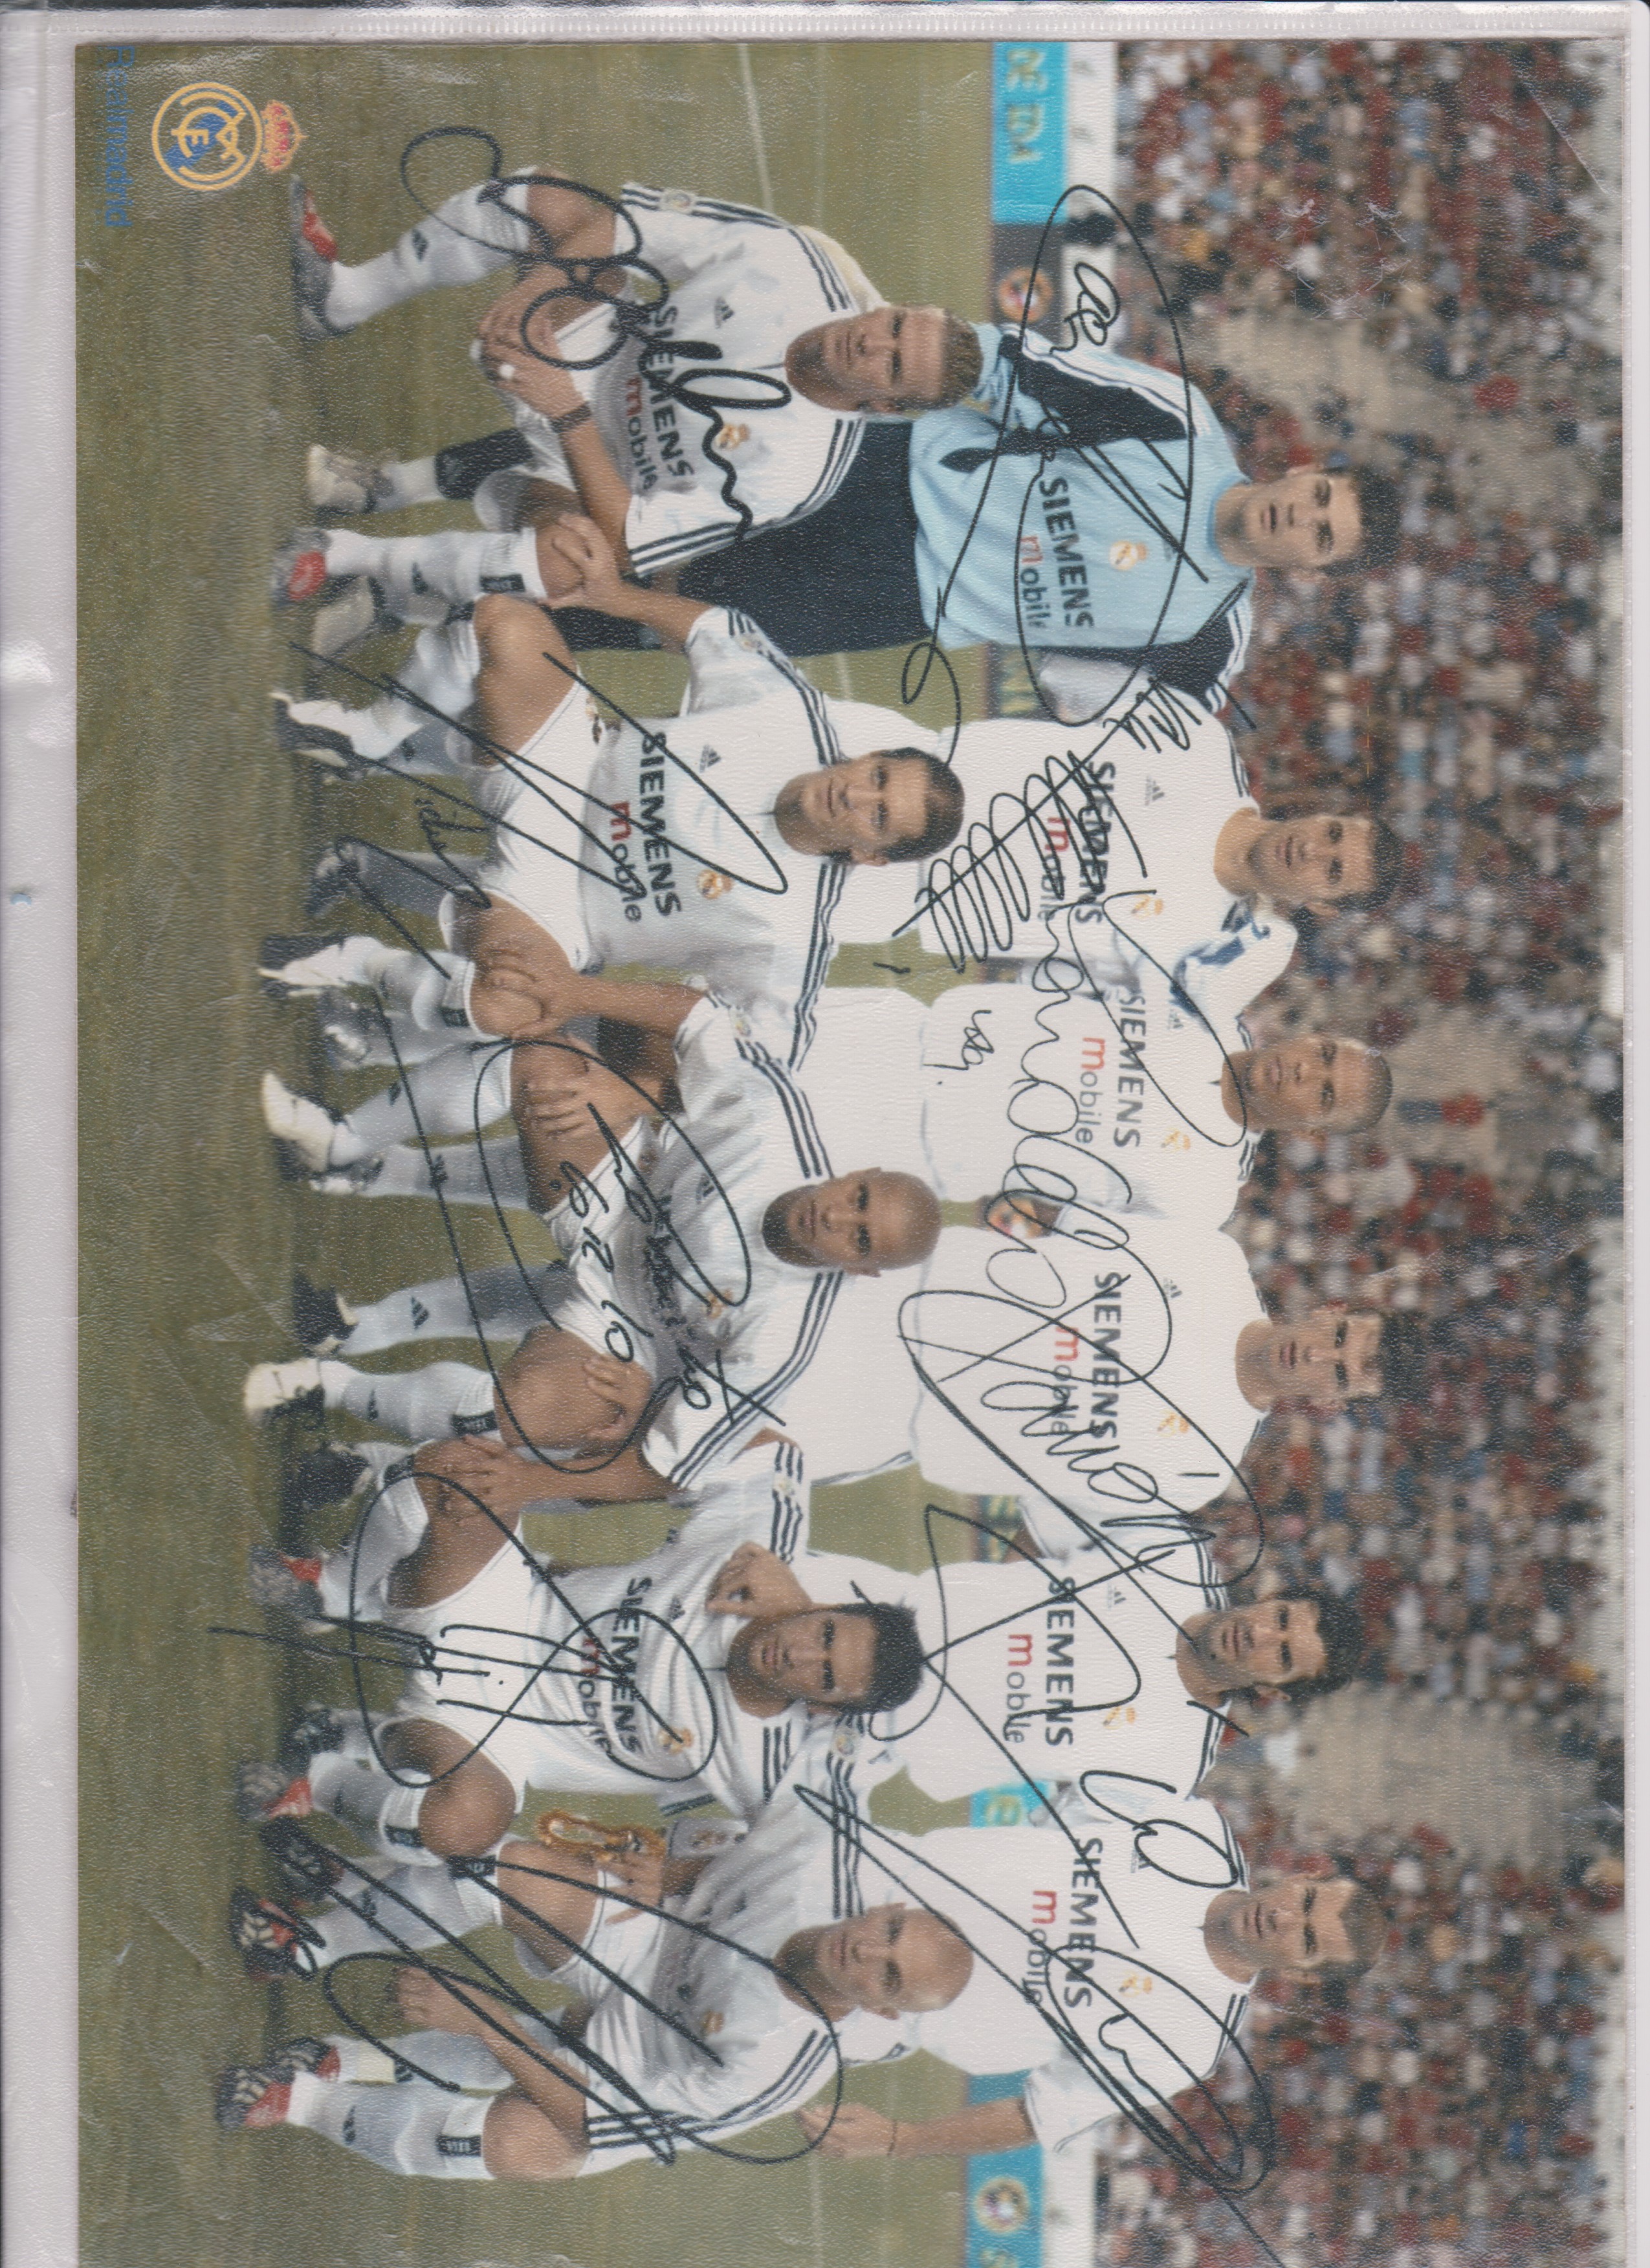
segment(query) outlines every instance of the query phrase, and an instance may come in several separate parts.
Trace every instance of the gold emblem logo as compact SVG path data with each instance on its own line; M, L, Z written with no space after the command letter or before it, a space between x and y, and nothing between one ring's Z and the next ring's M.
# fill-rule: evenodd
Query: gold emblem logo
M1175 1436L1183 1436L1190 1431L1189 1421L1177 1414L1171 1413L1160 1421L1157 1429L1160 1433Z
M709 2038L719 2034L725 2028L726 2016L721 2012L713 2010L708 2012L701 2018L699 2028L703 2036Z
M1165 1135L1161 1146L1166 1149L1179 1151L1190 1151L1192 1145L1190 1135L1182 1129L1172 1129Z
M730 451L736 449L750 438L750 427L744 423L729 423L722 425L716 437L715 446L722 450Z
M227 188L244 178L258 162L263 148L264 123L247 99L232 87L211 82L195 82L174 93L156 114L151 129L151 147L157 161L168 177L187 188L205 193Z
M1125 539L1113 543L1109 549L1109 557L1110 566L1117 571L1130 571L1149 557L1149 547L1138 540Z
M674 1728L664 1731L659 1736L659 1746L668 1754L674 1755L681 1753L693 1746L694 1734L690 1729Z
M718 870L708 868L701 871L697 879L697 887L700 895L708 901L715 901L731 893L735 885L732 877Z

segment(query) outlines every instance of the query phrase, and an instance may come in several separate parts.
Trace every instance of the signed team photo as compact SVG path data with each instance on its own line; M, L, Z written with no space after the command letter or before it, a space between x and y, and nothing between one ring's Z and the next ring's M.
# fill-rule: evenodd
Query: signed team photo
M399 37L210 23L188 44L81 27L74 74L80 1113L80 2257L90 2267L716 2268L733 2258L938 2268L1597 2268L1631 2257L1625 2183L1622 26L1552 34L1270 36L1050 39L1026 10L997 44L915 37L636 40L613 23Z

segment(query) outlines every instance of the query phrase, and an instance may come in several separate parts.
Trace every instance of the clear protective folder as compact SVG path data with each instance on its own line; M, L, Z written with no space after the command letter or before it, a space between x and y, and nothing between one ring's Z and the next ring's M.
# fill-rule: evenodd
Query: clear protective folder
M0 726L4 732L4 2005L7 2268L711 2268L740 2257L961 2268L1613 2268L1635 2257L1637 1871L1631 1012L1642 725L1629 665L1643 523L1646 14L1624 5L14 8L0 17Z

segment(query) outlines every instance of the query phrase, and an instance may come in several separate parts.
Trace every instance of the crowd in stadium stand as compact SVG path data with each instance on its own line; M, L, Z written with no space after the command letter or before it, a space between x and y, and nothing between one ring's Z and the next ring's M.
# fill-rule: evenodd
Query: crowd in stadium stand
M1609 59L1603 44L1384 41L1143 44L1123 50L1118 114L1127 158L1116 197L1160 272L1172 311L1198 319L1291 303L1329 321L1364 320L1372 342L1466 393L1485 416L1535 409L1558 438L1573 441L1586 415L1565 395L1609 357L1596 324L1595 253L1604 199L1580 152ZM1603 431L1580 439L1602 449Z
M1371 1835L1335 1849L1337 1863L1375 1888L1395 1917L1389 1948L1374 1972L1349 1985L1304 1986L1279 1980L1265 1986L1245 2044L1272 2101L1281 2168L1265 2193L1249 2201L1259 2230L1280 2252L1354 2268L1565 2268L1596 2257L1595 2142L1591 2121L1600 1973L1610 1960L1597 1920L1620 1905L1619 1870L1608 1866L1549 1877L1462 1859L1428 1830ZM1127 2142L1107 2162L1108 2204L1097 2257L1123 2268L1260 2267L1263 2256L1227 2210L1195 2184ZM1303 1861L1275 1814L1241 1803L1227 1808L1260 1864L1288 1868ZM1250 2081L1231 2057L1212 2090L1230 2109L1241 2105Z
M1550 1877L1465 1860L1428 1830L1367 1836L1337 1856L1387 1896L1396 1918L1388 1955L1355 1985L1268 1986L1247 2042L1279 2123L1279 2172L1248 2205L1278 2252L1359 2268L1568 2268L1597 2256L1594 2054L1609 1962L1596 1925L1621 1900L1621 1745L1587 1653L1602 1517L1590 1492L1589 1240L1599 1214L1620 1209L1621 1025L1601 1008L1600 852L1619 817L1617 725L1601 701L1613 667L1608 579L1620 537L1619 364L1597 319L1603 200L1583 157L1606 57L1588 44L1385 41L1131 44L1119 55L1120 203L1160 279L1190 368L1258 478L1368 440L1337 397L1311 404L1315 431L1215 364L1224 318L1288 306L1321 322L1359 324L1364 343L1570 460L1561 507L1521 512L1488 503L1448 423L1379 437L1404 500L1399 556L1369 575L1263 578L1234 723L1264 808L1379 811L1406 843L1407 886L1385 917L1307 924L1295 967L1250 1015L1258 1037L1300 1025L1363 1033L1397 1059L1394 1116L1370 1135L1268 1138L1234 1224L1273 1309L1293 1314L1328 1300L1408 1307L1427 1317L1437 1357L1425 1403L1282 1420L1264 1430L1244 1469L1267 1518L1263 1589L1322 1583L1361 1609L1366 1685L1536 1712L1565 1755L1591 1770L1595 1803L1565 1828L1569 1859ZM1257 2268L1263 2254L1221 2202L1131 2139L1105 2155L1097 2264ZM1173 365L1176 344L1138 252L1120 239L1115 254L1131 352ZM1222 1795L1256 1866L1287 1868L1302 1857L1263 1800Z

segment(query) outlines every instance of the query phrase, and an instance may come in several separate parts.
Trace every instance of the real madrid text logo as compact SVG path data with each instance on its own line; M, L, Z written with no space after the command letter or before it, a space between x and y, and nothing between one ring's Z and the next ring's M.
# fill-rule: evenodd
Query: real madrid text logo
M151 129L151 147L157 162L172 180L194 191L209 192L228 188L242 180L260 162L270 172L282 172L291 164L304 136L288 105L271 100L260 114L239 90L216 82L195 82L176 92L157 113Z

